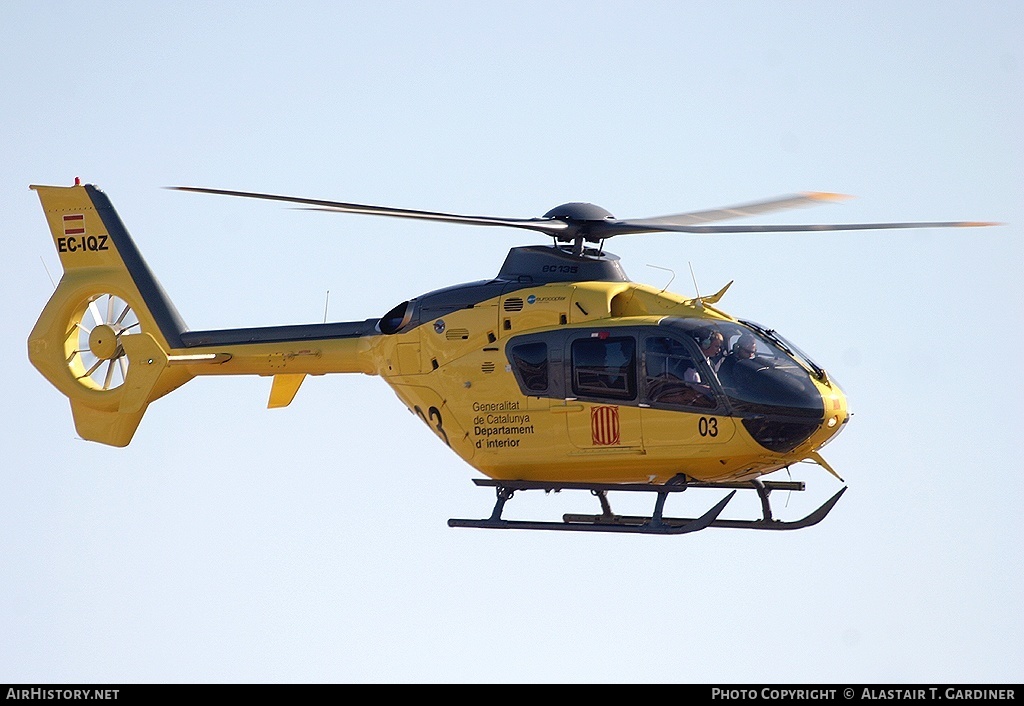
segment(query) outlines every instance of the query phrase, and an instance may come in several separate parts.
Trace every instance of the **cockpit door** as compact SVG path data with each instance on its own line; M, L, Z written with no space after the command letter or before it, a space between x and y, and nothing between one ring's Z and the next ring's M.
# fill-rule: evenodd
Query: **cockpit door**
M703 358L697 348L676 337L655 331L646 332L641 342L639 377L642 423L644 431L644 443L647 448L670 447L692 447L698 454L702 449L712 454L714 448L731 440L736 430L735 421L727 412L714 372L708 361Z

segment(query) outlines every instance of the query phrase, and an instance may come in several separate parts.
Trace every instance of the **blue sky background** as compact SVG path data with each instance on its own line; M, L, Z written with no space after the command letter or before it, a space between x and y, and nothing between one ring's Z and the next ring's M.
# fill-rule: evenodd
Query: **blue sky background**
M0 682L1021 682L1024 678L1021 468L1024 60L1019 39L1024 13L1020 4L955 2L441 3L17 3L6 8L0 30L0 201L5 219L1 353L7 385L0 407L5 451L0 476ZM493 276L510 246L546 241L521 232L296 211L274 204L166 191L177 184L243 189L442 211L531 218L565 201L591 201L625 218L715 207L807 190L837 191L857 199L767 218L762 223L994 219L1002 228L863 233L618 237L609 244L633 279L663 286L691 295L690 263L705 294L735 280L720 307L779 329L827 368L851 397L854 419L824 454L851 487L823 524L793 534L715 530L674 538L449 529L447 518L487 516L494 496L472 485L476 473L437 441L377 377L333 376L307 380L290 408L267 411L268 379L199 379L152 405L130 447L116 450L76 439L67 403L28 363L25 341L60 269L31 183L70 184L76 175L106 191L185 320L194 329L321 321L328 289L331 320L376 318L402 300L442 286ZM818 467L794 468L809 491L778 499L782 516L799 517L842 486ZM592 498L517 495L509 511L554 515Z

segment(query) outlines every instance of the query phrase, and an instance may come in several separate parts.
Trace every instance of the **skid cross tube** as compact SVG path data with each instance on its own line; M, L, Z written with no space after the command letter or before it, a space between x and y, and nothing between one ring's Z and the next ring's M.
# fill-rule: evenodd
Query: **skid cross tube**
M773 518L769 497L772 490L803 491L806 485L800 481L760 481L714 483L694 481L680 475L663 484L627 483L587 483L474 479L475 485L495 488L497 499L490 518L477 520L452 518L448 522L449 527L467 527L497 529L518 529L659 534L685 534L712 527L772 530L790 530L811 526L823 520L845 491L845 486L813 512L803 518L792 521L777 520ZM566 490L587 490L599 499L601 514L563 514L563 522L550 521L508 520L501 518L505 505L519 490L542 490L546 492ZM724 489L732 491L699 518L664 517L664 506L669 494L682 492L688 489ZM618 515L612 512L607 495L611 491L656 493L655 504L651 516ZM755 490L761 502L762 518L755 520L718 519L720 514L738 490Z

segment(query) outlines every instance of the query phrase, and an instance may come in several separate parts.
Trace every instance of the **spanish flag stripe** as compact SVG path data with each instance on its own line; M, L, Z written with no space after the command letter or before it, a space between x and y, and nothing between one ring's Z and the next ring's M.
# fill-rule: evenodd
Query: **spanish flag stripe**
M85 234L84 220L84 214L63 215L64 233L66 235Z

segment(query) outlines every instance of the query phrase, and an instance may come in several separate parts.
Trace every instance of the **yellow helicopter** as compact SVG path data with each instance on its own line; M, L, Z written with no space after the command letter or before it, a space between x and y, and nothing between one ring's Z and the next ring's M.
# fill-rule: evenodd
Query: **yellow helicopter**
M76 430L82 438L118 447L129 444L149 404L195 377L207 375L271 375L270 408L289 406L306 376L357 372L383 377L404 404L452 450L486 477L473 482L494 488L497 498L489 518L448 520L451 527L684 534L710 527L787 530L820 523L844 493L846 486L804 519L785 521L774 518L768 495L774 490L804 490L803 482L765 480L761 477L802 461L813 461L840 479L818 452L843 429L850 418L845 394L823 368L773 329L731 316L715 307L730 285L711 295L686 298L628 280L617 256L603 250L605 240L616 235L653 232L720 233L959 227L993 224L964 222L803 225L710 225L724 220L791 209L840 198L836 193L806 193L725 208L641 219L618 219L592 203L566 203L537 218L516 219L443 213L219 189L171 187L183 191L274 200L320 210L532 230L553 238L552 245L513 247L496 277L427 292L366 321L190 331L152 272L104 192L77 179L74 186L30 186L39 195L64 272L28 339L31 363L70 400ZM598 514L564 514L561 522L503 519L504 504L519 490L589 490L601 503ZM700 517L666 517L667 497L696 487L731 491ZM653 493L655 506L649 515L620 515L611 511L608 492ZM745 521L718 517L740 489L756 491L763 516Z

